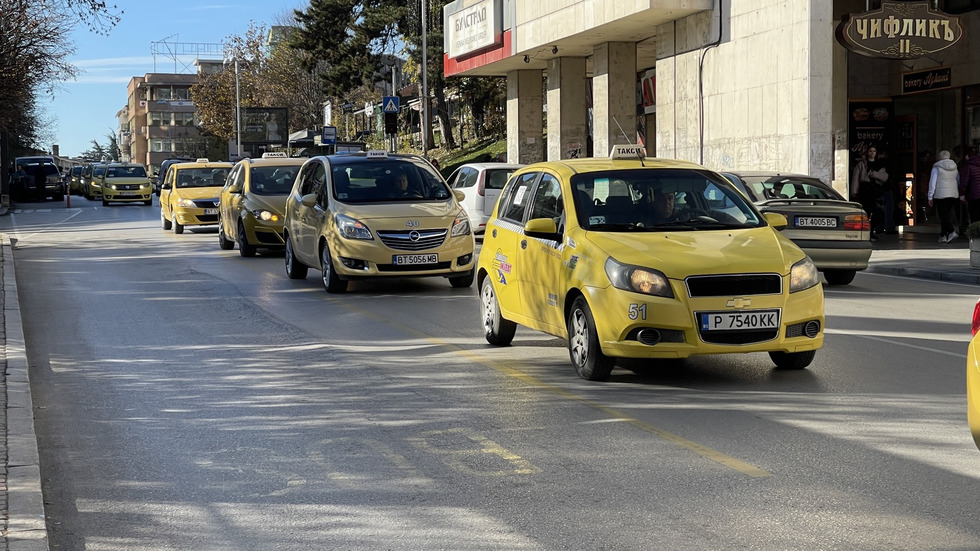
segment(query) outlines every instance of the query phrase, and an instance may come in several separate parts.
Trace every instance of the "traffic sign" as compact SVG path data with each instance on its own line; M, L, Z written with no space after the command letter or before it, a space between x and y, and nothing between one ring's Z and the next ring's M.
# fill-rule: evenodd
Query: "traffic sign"
M321 143L324 145L332 145L336 144L337 136L337 128L333 126L325 126L322 128L321 139Z
M399 105L399 96L383 96L383 113L399 113L400 110Z

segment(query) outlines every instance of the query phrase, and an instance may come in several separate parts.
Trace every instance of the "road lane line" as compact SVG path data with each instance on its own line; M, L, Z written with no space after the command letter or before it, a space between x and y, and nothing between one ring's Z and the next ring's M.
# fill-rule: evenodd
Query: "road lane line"
M364 316L386 324L402 331L416 336L432 344L451 351L471 361L490 368L509 377L519 380L529 385L597 410L616 420L621 421L697 454L707 459L754 478L768 477L772 475L761 468L665 430L649 423L640 420L614 409L507 366L483 355L469 351L448 341L432 337L416 329L335 299L327 299L332 303Z

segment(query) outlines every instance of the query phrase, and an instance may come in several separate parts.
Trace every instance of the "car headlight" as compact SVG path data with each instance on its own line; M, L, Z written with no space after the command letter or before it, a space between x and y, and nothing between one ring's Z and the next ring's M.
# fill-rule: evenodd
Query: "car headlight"
M471 234L469 219L465 211L460 211L457 215L453 223L451 234L452 237L456 237Z
M107 184L107 186L106 187L113 190L117 190L117 188L115 184Z
M352 239L373 240L373 236L369 228L364 224L358 220L341 214L336 214L336 224L340 235L345 238Z
M792 293L808 289L816 285L820 282L818 270L812 260L808 256L793 265L790 274L790 292Z
M674 297L670 284L666 276L658 270L620 263L610 256L604 266L607 276L614 287L623 290L668 298Z
M265 210L261 210L248 211L258 220L269 222L277 222L281 221L281 216L273 211Z
M194 201L190 199L180 198L177 202L177 206L179 207L192 208L196 208L197 206Z

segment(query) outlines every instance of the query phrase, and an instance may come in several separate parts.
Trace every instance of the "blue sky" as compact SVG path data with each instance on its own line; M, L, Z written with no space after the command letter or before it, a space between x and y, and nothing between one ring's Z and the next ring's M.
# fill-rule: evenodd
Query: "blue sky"
M116 113L127 104L126 86L131 77L153 72L175 72L175 59L162 55L152 56L151 42L184 43L223 43L229 35L244 35L251 21L269 26L288 16L295 9L305 9L309 2L303 0L236 0L224 2L203 3L199 0L173 0L163 3L140 0L117 0L116 4L123 12L121 22L105 36L95 34L80 25L72 33L76 53L68 58L80 70L77 80L62 83L52 101L42 100L41 106L52 123L51 132L62 156L75 156L91 148L93 138L103 145L108 143L107 135L115 132L118 126ZM191 72L183 67L192 67L193 56L180 56L176 64L176 72ZM52 144L43 144L43 149L50 149Z

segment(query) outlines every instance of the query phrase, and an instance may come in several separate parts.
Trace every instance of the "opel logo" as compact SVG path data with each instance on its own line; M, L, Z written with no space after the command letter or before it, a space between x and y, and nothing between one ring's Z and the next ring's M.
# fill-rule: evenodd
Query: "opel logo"
M409 232L409 239L414 242L416 242L420 240L421 236L420 232L416 230L413 230Z

